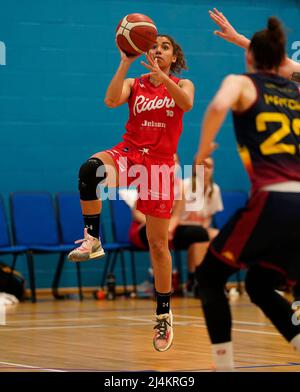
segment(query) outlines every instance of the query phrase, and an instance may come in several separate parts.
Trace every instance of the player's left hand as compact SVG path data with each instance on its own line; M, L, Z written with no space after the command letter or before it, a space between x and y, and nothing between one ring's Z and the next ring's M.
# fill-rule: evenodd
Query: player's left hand
M160 82L162 83L166 77L166 75L160 68L157 62L157 59L156 59L152 57L148 54L146 54L146 58L148 62L148 64L143 61L141 61L141 64L149 70L150 70L150 72L145 74L142 74L142 76L150 76L158 82Z
M210 145L205 148L205 151L199 149L195 156L194 161L196 165L201 165L203 164L209 168L210 168L210 164L209 161L206 161L206 158L210 157L213 152L215 151L218 146L218 144L214 142L213 141Z
M220 30L216 30L215 29L214 34L220 37L229 42L234 43L237 41L239 34L234 28L222 12L221 13L218 9L214 8L213 11L209 10L209 14L211 18L220 28Z

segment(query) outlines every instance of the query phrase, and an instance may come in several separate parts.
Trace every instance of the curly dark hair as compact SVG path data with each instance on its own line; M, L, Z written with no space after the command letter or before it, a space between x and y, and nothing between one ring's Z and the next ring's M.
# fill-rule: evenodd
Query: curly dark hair
M158 34L158 37L165 37L170 41L173 48L173 53L176 57L176 62L171 64L170 71L175 74L180 74L182 70L186 70L188 69L183 51L180 45L170 36L166 34Z

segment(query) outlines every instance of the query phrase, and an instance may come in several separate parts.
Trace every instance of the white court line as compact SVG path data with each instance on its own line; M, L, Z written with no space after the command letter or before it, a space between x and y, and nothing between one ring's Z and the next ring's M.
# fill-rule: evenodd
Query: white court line
M236 328L232 328L232 331L239 332L248 333L259 334L266 335L281 336L279 333L273 332L262 331L258 330L242 329ZM206 325L198 324L190 324L190 326L195 327L206 328Z
M246 329L232 328L233 331L240 332L258 334L280 336L280 334L275 332L271 332L255 330ZM206 328L206 325L202 324L193 324L175 321L173 325L190 326L197 327ZM141 317L139 318L132 317L126 316L120 316L117 318L130 321L141 321ZM204 318L200 317L186 316L181 316L174 314L175 319L177 317L188 318L199 319L204 322ZM152 321L148 320L144 320L145 323L152 323ZM259 323L255 323L252 325L256 325L260 326L263 324ZM241 324L247 324L247 322L240 321Z
M0 328L0 332L22 331L35 330L48 330L69 329L92 328L107 328L107 324L93 324L91 325L83 325L61 326L30 327L10 328L4 327ZM155 321L151 320L140 317L118 316L112 319L115 319L133 321L123 326L141 326L151 324ZM206 325L204 323L204 319L201 317L184 316L174 315L174 317L192 318L198 320L204 324L198 324L187 322L174 322L175 325L188 326L206 328ZM246 329L232 328L232 330L238 332L258 334L279 336L279 333L264 331ZM240 323L248 324L247 323L240 321ZM259 327L262 323L257 323ZM113 328L118 328L115 324Z
M27 365L14 363L8 362L4 362L0 361L0 365L1 364L12 366L26 368L41 370L45 371L54 372L67 372L64 370L53 369L47 368L42 368L40 367ZM1 366L0 369L1 371Z
M233 331L240 332L258 334L280 336L280 334L275 332L273 332L254 330L246 329L232 328ZM175 321L174 324L175 325L191 326L196 327L206 328L206 325L198 324L194 324L186 323ZM141 321L141 316L140 318L136 318L127 316L120 316L117 318L124 319L130 321L130 320L135 321ZM181 316L174 314L174 317L193 318L199 319L204 322L204 318L200 317L186 316ZM260 326L263 324L259 323L255 323L252 325L256 325ZM240 321L239 323L243 324L247 324L247 322ZM145 319L145 322L149 323L152 321L146 321Z
M118 320L119 319L130 321L135 321L140 322L135 325L141 325L152 324L156 322L155 320L143 319L140 316L139 318L137 317L122 316L118 316ZM191 325L190 322L180 321L175 320L174 325L186 326ZM129 323L128 325L130 325Z
M103 317L100 315L95 317L77 318L68 318L64 319L60 318L44 319L36 319L22 320L18 320L8 321L5 325L18 324L30 323L34 324L40 322L44 323L45 322L65 322L74 321L78 322L83 321L94 321L98 318L102 320L113 320L117 317L113 316L109 317Z
M231 330L238 332L250 333L257 334L270 335L277 336L281 336L281 334L274 332L261 331L257 330L253 330L243 329L234 328Z
M116 318L123 320L133 321L137 321L147 323L153 323L154 321L154 317L153 320L148 317L146 319L146 316L138 317L123 316L119 316Z
M115 320L116 318L115 316L107 317L103 317L100 315L95 317L79 318L72 318L60 319L56 318L48 319L23 320L16 320L7 322L6 325L18 324L31 323L33 324L41 322L41 323L50 322L67 322L74 321L78 322L85 321L95 321L98 317L101 321L104 320ZM273 326L269 323L259 322L244 321L238 320L233 320L233 324L249 325L258 326ZM203 317L174 314L176 318L175 324L181 324L181 322L178 322L177 319L180 318L195 320L204 320ZM145 316L135 318L128 316L118 316L119 319L130 320L150 322L149 317L146 320ZM153 320L154 322L154 317Z
M3 332L19 331L40 330L51 330L66 329L70 329L91 328L107 328L109 324L98 324L94 325L82 325L62 326L32 327L8 328L6 327L0 328L0 333ZM145 322L132 322L134 323L129 323L124 326L131 325L145 325ZM111 325L108 327L113 328L118 328L117 324L112 326ZM117 319L118 317L114 318Z
M272 324L271 323L263 322L242 321L240 321L242 320L233 320L233 323L236 324L246 325L263 326L272 326ZM196 319L204 320L204 318L203 317L182 315L175 315L174 313L174 317L179 318Z

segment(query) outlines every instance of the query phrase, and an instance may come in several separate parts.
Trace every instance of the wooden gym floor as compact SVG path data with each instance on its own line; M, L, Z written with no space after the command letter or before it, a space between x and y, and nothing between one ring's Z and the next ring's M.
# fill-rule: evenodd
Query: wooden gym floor
M0 372L37 372L136 371L210 371L210 347L202 313L198 300L189 298L172 298L172 305L174 320L174 342L172 348L166 353L157 353L152 346L154 302L148 299L126 299L119 297L114 301L98 301L87 298L82 303L75 299L58 301L50 299L39 299L36 304L26 302L8 308L5 325L0 325ZM250 303L247 294L231 299L232 313L234 318L233 333L236 370L247 372L300 372L300 358L278 333L258 309Z

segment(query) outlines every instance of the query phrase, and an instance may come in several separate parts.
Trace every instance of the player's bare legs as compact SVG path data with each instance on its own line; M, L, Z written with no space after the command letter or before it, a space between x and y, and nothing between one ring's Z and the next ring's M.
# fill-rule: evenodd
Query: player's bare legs
M168 235L169 219L158 218L147 215L146 218L146 225L147 235L153 268L156 293L157 299L157 303L155 332L153 342L154 348L158 351L165 351L169 349L173 340L173 326L172 313L170 309L171 282L172 266L172 260L168 245Z
M99 183L108 185L109 187L117 186L118 182L117 171L112 157L106 152L95 153L86 163L81 166L79 174L79 178L80 202L85 225L84 232L84 238L75 242L82 244L78 247L69 253L68 260L78 262L103 257L105 253L104 253L99 236L100 226L100 215L102 208L102 202L97 192L97 186Z

